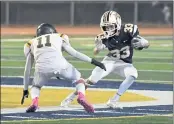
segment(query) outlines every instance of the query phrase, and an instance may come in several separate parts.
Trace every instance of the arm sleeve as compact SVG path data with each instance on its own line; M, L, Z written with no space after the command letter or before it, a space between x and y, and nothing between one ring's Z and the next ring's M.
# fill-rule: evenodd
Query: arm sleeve
M30 76L31 69L34 62L34 57L31 52L30 45L31 47L31 43L29 42L25 44L24 47L24 54L26 58L25 70L24 71L24 76L23 80L24 90L27 90L28 88Z
M90 62L91 64L92 59L86 55L77 51L66 43L67 42L65 42L64 41L62 46L65 51L69 54L83 61Z
M34 58L32 54L29 53L26 58L25 70L24 71L24 76L23 80L24 90L28 90L29 83L31 70L32 66L34 62Z
M59 34L61 38L62 38L64 42L66 42L67 45L71 46L70 42L69 41L69 37L67 35L63 34ZM62 51L65 51L63 47L62 46Z
M29 42L25 44L24 47L24 56L27 57L30 52L31 54L31 49L30 48L31 44Z

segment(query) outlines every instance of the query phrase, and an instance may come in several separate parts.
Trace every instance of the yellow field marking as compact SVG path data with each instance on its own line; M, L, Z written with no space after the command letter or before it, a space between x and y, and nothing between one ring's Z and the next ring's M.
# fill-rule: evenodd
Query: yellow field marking
M28 97L30 98L26 99L24 105L20 105L20 101L22 96L23 90L22 88L21 88L2 87L1 88L1 108L8 108L21 107L28 106L31 104L31 100L30 96ZM63 99L74 90L68 89L42 89L41 92L39 100L39 105L42 106L58 106ZM98 91L88 90L86 93L87 99L93 104L97 104L106 103L108 99L114 95L116 93L113 91ZM123 102L143 101L149 101L156 100L156 99L138 94L129 92L127 92L121 97L120 101ZM73 104L77 104L76 99L73 103Z

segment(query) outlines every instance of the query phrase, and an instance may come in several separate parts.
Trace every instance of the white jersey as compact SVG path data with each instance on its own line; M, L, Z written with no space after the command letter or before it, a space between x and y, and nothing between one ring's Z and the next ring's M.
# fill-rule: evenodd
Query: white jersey
M29 46L29 49L24 49L25 56L27 54L28 50L32 52L30 53L34 56L35 64L35 69L39 69L41 71L47 70L48 71L49 69L57 71L58 70L67 68L67 62L63 56L62 51L62 46L63 42L65 42L70 45L69 42L68 36L66 35L60 34L54 33L56 34L49 34L43 35L39 37L33 39L28 42L26 46Z

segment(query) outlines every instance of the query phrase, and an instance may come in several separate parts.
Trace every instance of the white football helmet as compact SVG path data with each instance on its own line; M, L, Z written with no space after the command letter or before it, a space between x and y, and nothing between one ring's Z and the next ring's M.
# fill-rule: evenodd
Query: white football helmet
M102 15L101 19L100 24L101 29L103 32L106 38L112 37L114 35L118 35L121 28L121 17L117 12L113 11L107 11Z

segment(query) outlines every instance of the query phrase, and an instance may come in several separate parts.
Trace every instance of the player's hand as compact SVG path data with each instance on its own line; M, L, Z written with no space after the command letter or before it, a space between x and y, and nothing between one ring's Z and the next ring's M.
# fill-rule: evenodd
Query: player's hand
M99 53L99 50L96 49L98 48L94 48L93 52L95 56L96 55Z
M98 60L92 59L91 64L95 65L101 68L102 70L103 68L106 72L106 68L104 64L100 62L96 61Z
M59 80L60 80L60 77L57 76L56 78Z
M24 102L25 98L28 98L29 92L28 90L23 90L23 95L21 101L21 106Z
M143 45L141 41L141 37L138 37L138 36L132 39L133 48L134 47L136 49L142 49L143 47Z

